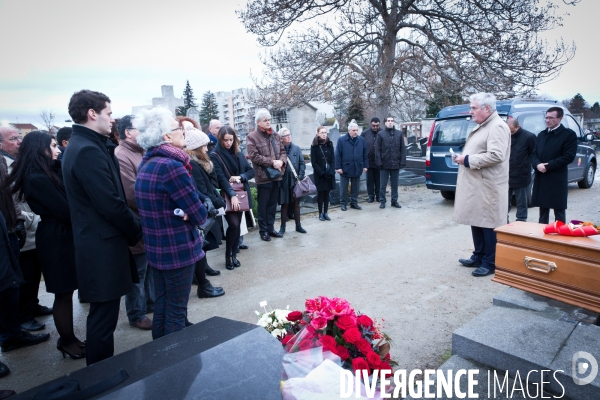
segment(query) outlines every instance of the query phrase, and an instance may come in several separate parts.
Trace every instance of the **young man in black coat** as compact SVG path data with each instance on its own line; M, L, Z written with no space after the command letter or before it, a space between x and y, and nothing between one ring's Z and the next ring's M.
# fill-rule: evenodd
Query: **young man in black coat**
M577 134L571 129L564 127L561 123L564 113L563 109L559 107L550 107L546 113L546 120L547 129L539 133L536 139L536 148L532 155L532 165L535 170L532 198L532 205L540 207L539 223L549 224L549 209L554 208L555 219L566 223L566 214L568 190L568 165L575 160L577 149Z
M79 290L81 299L91 303L87 323L87 364L89 365L110 357L114 354L114 331L118 321L120 298L131 291L133 282L138 282L137 270L129 246L134 246L142 237L141 224L127 205L120 177L119 162L108 152L109 136L114 122L109 98L104 94L83 89L73 95L69 104L69 113L74 122L72 136L63 158L63 176L71 213L75 247Z
M527 191L531 180L531 157L535 149L535 135L532 133L520 127L518 120L514 118L509 118L507 124L511 133L511 147L509 163L509 194L508 213L511 209L511 199L514 192L517 208L516 221L527 221L528 211L528 206L527 201L528 195Z
M375 200L379 202L380 182L380 171L376 164L375 155L375 141L380 130L380 120L376 117L372 117L370 127L362 132L361 135L365 140L368 158L368 166L366 179L368 196L368 202L371 203Z
M379 133L375 142L375 154L376 164L380 171L380 191L379 196L380 204L380 208L385 208L386 200L386 189L388 180L390 181L391 189L391 206L397 208L402 208L398 201L398 188L399 170L405 166L406 162L406 147L403 134L394 127L394 117L388 116L385 122L386 129Z

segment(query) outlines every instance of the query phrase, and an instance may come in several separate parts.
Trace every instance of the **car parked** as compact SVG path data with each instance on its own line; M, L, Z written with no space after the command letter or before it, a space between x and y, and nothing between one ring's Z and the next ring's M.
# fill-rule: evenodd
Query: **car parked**
M431 129L428 141L426 155L426 185L428 189L439 190L444 199L454 199L458 170L458 165L452 159L450 150L457 154L461 154L467 137L476 126L469 113L469 104L445 107L437 114L435 122ZM577 182L580 188L590 188L593 184L597 164L595 146L591 143L594 138L592 134L584 134L583 130L569 111L556 101L542 100L505 100L498 101L496 106L498 114L505 120L509 118L516 118L522 128L537 135L546 128L545 121L545 113L548 108L557 106L563 108L564 116L561 122L564 126L573 130L578 135L578 147L575 159L568 167L568 182Z

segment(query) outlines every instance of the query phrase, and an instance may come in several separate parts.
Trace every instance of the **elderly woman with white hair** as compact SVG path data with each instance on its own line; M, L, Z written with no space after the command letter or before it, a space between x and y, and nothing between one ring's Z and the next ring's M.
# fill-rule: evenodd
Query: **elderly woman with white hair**
M168 110L157 107L150 110L143 110L135 117L134 124L139 131L137 142L146 152L139 169L135 187L135 194L143 231L147 259L153 275L155 290L155 305L152 334L155 339L185 328L187 307L196 263L205 255L202 249L202 240L196 229L207 218L207 211L201 200L192 180L190 158L183 150L185 146L184 129Z
M283 235L274 229L274 224L279 192L279 184L285 171L287 156L279 135L271 128L271 116L267 109L259 109L256 113L255 118L257 129L249 134L246 139L248 156L252 163L256 174L255 179L257 188L259 233L262 240L270 241L272 236L280 239Z

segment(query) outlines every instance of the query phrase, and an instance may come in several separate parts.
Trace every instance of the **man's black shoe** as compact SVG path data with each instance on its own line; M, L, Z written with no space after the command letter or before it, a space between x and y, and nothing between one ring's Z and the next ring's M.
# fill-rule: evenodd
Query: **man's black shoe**
M53 310L52 307L50 307L38 305L35 309L34 312L34 317L41 316L51 315L53 314Z
M209 266L208 265L205 267L205 271L206 275L211 276L216 276L220 275L220 271L217 271L213 269Z
M361 207L354 203L353 203L349 206L353 209L360 210L362 210L362 207Z
M238 247L238 248L244 250L250 248L246 245L243 244Z
M42 334L32 334L25 331L21 331L18 335L11 337L0 344L1 352L5 352L27 346L35 345L48 340L50 338L50 334L46 333Z
M7 365L1 362L0 363L0 377L3 377L9 374L10 372L10 370Z
M397 202L393 202L392 201L391 206L397 208L401 208L401 205Z
M345 205L341 205L341 211L346 211L347 210L347 206L344 204Z
M260 236L262 240L267 241L271 241L271 239L268 233L264 232L263 232L259 234L261 235Z
M43 324L34 319L31 319L31 320L21 324L21 328L26 331L37 331L41 330L45 328L45 324Z
M486 276L492 274L494 274L495 270L495 268L489 268L481 266L476 269L477 270L472 271L472 275L476 277L481 277Z
M367 201L368 203L372 203L374 202L374 198L373 196L369 196Z
M379 207L382 209L384 209L386 207L385 203L381 202Z
M459 259L459 263L460 263L464 266L468 267L472 267L476 268L481 266L481 264L482 264L480 260L466 259Z
M207 281L204 285L200 285L197 290L197 294L198 298L209 298L218 297L224 295L225 293L222 287L213 287L211 283Z
M273 230L267 234L269 235L269 236L278 238L282 238L283 237L283 233L282 235L281 233L274 230Z

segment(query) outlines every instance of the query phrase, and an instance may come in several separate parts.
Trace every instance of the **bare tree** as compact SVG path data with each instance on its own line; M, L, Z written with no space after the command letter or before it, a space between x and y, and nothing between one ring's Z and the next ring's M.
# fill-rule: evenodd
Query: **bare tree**
M562 66L574 56L575 46L559 41L551 46L539 35L561 24L562 18L556 14L557 5L551 2L541 6L538 0L282 0L275 1L249 0L245 8L237 12L247 31L257 35L259 43L272 48L261 57L265 67L264 80L255 82L267 102L292 105L305 101L318 100L334 101L341 85L352 79L356 81L356 88L373 107L378 115L387 115L390 105L408 92L414 91L424 98L430 87L442 80L452 83L453 91L458 87L464 92L487 91L496 93L500 98L529 93L540 84L556 77ZM576 4L579 0L563 1L567 4Z
M54 114L53 110L43 109L41 109L38 115L38 116L41 121L40 121L49 133L52 133L54 125L55 114Z

